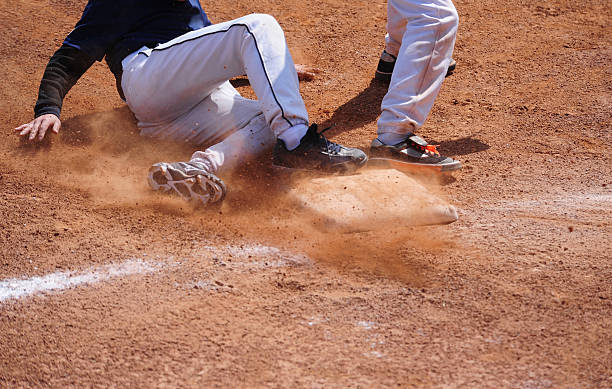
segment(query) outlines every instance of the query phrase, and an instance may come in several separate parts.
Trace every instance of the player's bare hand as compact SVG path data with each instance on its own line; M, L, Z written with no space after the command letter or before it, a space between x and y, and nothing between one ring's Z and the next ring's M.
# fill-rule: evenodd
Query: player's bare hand
M299 80L302 81L312 81L320 71L319 69L307 65L299 64L295 64L295 68L298 75Z
M30 122L15 128L16 131L19 131L19 135L30 141L39 142L43 140L49 129L53 132L57 134L61 126L61 121L56 115L50 114L45 114L36 118Z

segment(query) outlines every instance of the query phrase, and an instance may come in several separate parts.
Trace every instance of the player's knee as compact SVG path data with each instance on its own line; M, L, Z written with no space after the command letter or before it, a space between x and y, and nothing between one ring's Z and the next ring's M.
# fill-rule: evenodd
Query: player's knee
M249 24L253 29L264 29L269 30L282 31L280 25L276 19L272 15L266 14L253 14L249 15L248 14Z

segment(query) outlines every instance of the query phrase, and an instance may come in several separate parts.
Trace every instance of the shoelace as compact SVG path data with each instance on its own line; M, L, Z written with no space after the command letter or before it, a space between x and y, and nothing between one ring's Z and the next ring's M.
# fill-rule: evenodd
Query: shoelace
M338 144L330 141L322 134L326 131L332 128L334 126L330 126L317 133L318 137L319 135L319 140L323 140L325 145L325 149L328 153L333 154L338 154L341 150L341 146Z

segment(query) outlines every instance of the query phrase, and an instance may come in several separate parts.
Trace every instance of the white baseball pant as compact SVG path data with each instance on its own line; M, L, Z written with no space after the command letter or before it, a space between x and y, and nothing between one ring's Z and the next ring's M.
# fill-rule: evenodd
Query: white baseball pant
M137 118L141 135L191 143L209 148L194 153L191 159L206 163L212 173L227 171L273 146L277 137L283 140L289 149L296 147L307 130L308 118L304 103L299 93L299 81L281 27L271 15L253 14L235 20L209 26L183 35L152 49L144 47L123 60L122 88L128 105ZM242 98L227 80L243 74L247 75L258 101Z
M378 135L386 134L400 140L407 134L414 131L422 126L432 108L446 74L452 56L458 25L458 14L451 0L388 0L387 30L385 51L397 57L388 92L381 103L382 113L378 122Z

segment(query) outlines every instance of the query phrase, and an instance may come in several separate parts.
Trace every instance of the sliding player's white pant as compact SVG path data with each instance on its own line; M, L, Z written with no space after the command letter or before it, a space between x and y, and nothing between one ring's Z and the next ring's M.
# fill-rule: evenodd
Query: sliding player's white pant
M458 14L451 0L428 0L424 1L408 0L388 0L388 14L386 44L385 51L397 57L388 92L381 103L382 113L378 123L378 133L408 134L422 126L433 106L450 63L455 41L458 24Z
M123 60L122 88L128 105L136 117L142 135L191 143L205 147L216 145L196 154L192 157L208 164L212 173L217 173L221 167L228 168L239 162L236 158L248 159L273 146L276 136L284 141L289 149L297 146L307 130L308 118L304 103L299 93L299 84L293 61L287 47L283 31L275 19L269 15L253 14L235 20L214 25L190 32L154 48L143 48ZM227 80L243 74L247 75L259 101L243 99Z

